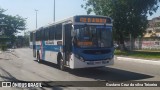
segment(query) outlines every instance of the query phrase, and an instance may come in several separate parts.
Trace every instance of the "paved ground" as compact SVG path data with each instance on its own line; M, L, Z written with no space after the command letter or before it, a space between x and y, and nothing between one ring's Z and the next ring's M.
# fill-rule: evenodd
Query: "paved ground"
M155 65L160 65L160 60L147 59L143 59L135 58L125 57L117 56L116 59L119 60L130 61L140 63L152 64L154 65L157 64Z
M32 56L32 50L28 48L24 48L20 49L13 50L15 51L11 53L10 52L0 53L0 81L16 81L20 80L31 81L104 81L102 80L111 81L160 81L160 65L158 64L147 62L144 63L130 60L120 59L116 60L114 66L96 69L85 69L71 70L67 69L66 71L62 71L57 68L57 65L53 64L54 63L45 62L42 64L37 63L37 62ZM151 90L151 89L155 90L159 90L160 88L156 87L146 87L144 88L136 87L89 87L55 87L51 88L28 88L32 90L38 89L36 90L43 90L47 89L52 90L60 90L64 89L69 90L104 90L108 89L117 90L137 90L135 89L144 90ZM0 88L1 89L10 90L14 89L15 90L19 89L21 90L21 88ZM25 89L27 90L27 88L23 88Z

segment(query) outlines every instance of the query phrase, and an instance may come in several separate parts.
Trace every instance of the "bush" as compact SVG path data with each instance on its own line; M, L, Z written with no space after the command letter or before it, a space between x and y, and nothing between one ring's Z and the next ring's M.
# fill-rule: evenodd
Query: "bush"
M0 44L0 48L2 51L6 51L7 49L7 45L3 44L1 46Z

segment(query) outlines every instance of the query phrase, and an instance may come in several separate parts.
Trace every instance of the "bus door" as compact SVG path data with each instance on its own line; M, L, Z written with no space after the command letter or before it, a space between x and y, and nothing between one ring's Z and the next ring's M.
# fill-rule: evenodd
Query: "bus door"
M64 36L63 41L64 39L63 44L64 42L63 46L64 44L64 50L63 48L64 52L64 56L65 64L68 64L65 62L69 62L70 55L72 50L72 37L71 36L72 24L65 24L64 27Z
M33 35L32 39L33 49L33 57L36 57L36 33L34 31L33 34L31 35Z

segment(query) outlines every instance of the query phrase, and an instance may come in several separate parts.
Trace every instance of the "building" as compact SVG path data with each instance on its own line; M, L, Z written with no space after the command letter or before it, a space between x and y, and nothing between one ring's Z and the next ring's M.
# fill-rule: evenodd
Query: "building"
M148 28L146 29L146 33L144 34L144 38L158 37L160 37L160 16L158 17L156 17L151 20L148 21Z
M141 49L156 50L160 50L160 16L158 17L156 17L151 20L148 21L148 28L146 30L146 34L145 32L143 38L139 39L139 38L136 40L134 46L135 44L135 49Z

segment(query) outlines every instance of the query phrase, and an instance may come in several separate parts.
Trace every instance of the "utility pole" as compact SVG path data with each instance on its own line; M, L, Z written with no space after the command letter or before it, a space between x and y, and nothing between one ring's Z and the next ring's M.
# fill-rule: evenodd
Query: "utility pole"
M54 1L54 7L53 18L53 22L55 22L55 0Z
M35 10L36 14L36 30L37 28L37 14L38 10Z

